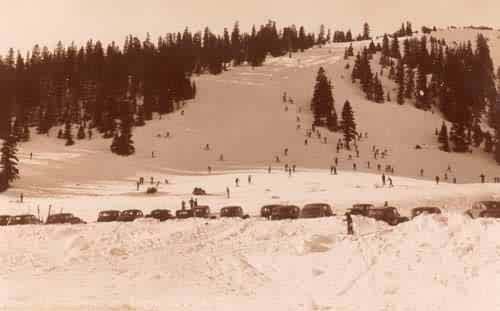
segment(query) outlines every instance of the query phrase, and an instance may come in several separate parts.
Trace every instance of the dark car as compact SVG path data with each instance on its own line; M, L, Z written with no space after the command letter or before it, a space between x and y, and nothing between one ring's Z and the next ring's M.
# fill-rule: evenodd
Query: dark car
M172 214L170 210L166 209L155 209L157 210L153 210L150 214L146 215L146 218L153 218L158 220L162 222L170 219L174 219L175 218Z
M492 215L497 213L497 211L500 211L500 202L496 201L481 201L473 204L472 208L467 211L466 212L467 215L473 218L484 217L490 217L488 216L483 216L486 215Z
M193 217L202 218L206 218L215 219L216 217L210 213L210 207L208 206L197 206L193 208Z
M70 213L61 213L57 214L53 214L48 216L46 221L45 224L83 224L87 223L85 222L79 218Z
M271 220L296 219L299 218L300 212L300 208L297 206L291 205L287 205L285 206L280 206L272 209Z
M281 207L282 205L274 204L276 205L266 205L262 207L260 212L260 216L266 218L270 218L272 214L273 209Z
M441 214L441 210L439 208L435 207L418 207L411 210L411 217L412 219L420 215L421 214Z
M329 204L319 203L315 203L313 204L306 204L302 209L300 217L303 218L314 218L327 217L334 216L331 206Z
M368 216L368 212L371 208L372 209L376 207L372 204L364 203L360 204L355 204L350 208L348 212L352 215L367 216Z
M9 217L8 225L35 225L43 223L35 216L33 215L16 215L18 216L13 216Z
M8 225L9 221L11 217L12 216L6 215L0 215L0 226L4 226Z
M179 219L185 219L193 217L193 210L189 209L181 209L176 211L176 218Z
M226 206L228 207L223 207L220 211L220 217L227 218L232 218L230 217L237 218L241 218L245 219L249 218L249 215L245 215L241 206Z
M120 216L120 211L116 210L110 210L106 211L101 211L98 216L97 222L112 222L117 221L119 216Z
M488 209L490 210L482 211L479 216L479 217L486 218L500 218L500 209Z
M120 222L132 222L136 220L137 219L144 217L143 212L139 210L135 209L131 209L133 210L126 210L121 212L120 215L117 220Z
M394 226L407 221L409 220L408 217L402 217L399 213L395 207L384 207L380 208L369 208L367 217L372 218L379 221L383 221L390 225Z

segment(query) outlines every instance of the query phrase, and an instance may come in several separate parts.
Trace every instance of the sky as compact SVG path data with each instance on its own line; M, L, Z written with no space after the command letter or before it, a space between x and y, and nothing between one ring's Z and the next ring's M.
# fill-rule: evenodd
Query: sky
M246 31L254 24L263 24L269 19L275 20L281 26L293 24L305 26L308 31L317 31L321 23L333 30L351 28L354 33L359 33L364 21L368 22L375 34L395 31L403 21L410 20L416 28L424 24L442 27L449 25L487 25L500 29L500 0L416 0L412 1L390 0L251 0L244 1L230 0L86 0L7 1L0 0L3 15L0 19L0 53L5 54L7 49L11 47L24 53L36 43L53 48L59 39L66 44L73 42L79 45L91 38L106 43L113 41L122 44L126 35L131 34L144 38L148 31L155 38L165 33L181 31L187 26L192 30L200 30L207 26L215 32L221 32L225 26L231 29L235 21L239 21L242 29Z

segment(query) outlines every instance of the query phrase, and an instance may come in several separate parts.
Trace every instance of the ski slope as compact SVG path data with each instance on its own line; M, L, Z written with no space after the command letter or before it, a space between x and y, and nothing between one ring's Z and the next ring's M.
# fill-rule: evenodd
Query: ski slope
M54 128L48 137L33 135L33 140L20 146L21 177L8 192L0 195L0 214L39 213L45 219L50 205L53 212L71 212L90 223L86 225L56 226L0 227L0 310L254 310L258 309L289 310L500 310L500 262L500 221L488 219L470 220L462 214L476 200L499 199L499 185L491 183L479 184L479 174L484 173L489 181L500 174L499 167L490 156L477 149L471 154L444 153L438 150L433 130L443 122L438 113L418 111L409 103L401 107L394 102L381 105L366 101L358 85L353 85L345 65L354 61L343 59L345 44L334 44L286 57L269 59L262 68L238 67L217 76L200 76L196 78L198 97L176 113L152 120L146 127L133 129L136 155L124 158L112 155L109 150L110 141L101 138L81 141L69 148L55 138L58 129ZM354 218L355 235L347 238L342 216L323 219L271 222L255 217L248 220L189 220L160 223L143 219L130 224L96 224L99 210L138 208L147 213L156 208L179 209L183 200L189 201L193 187L202 187L210 195L197 198L199 204L209 204L214 212L227 205L241 205L251 216L257 216L263 204L286 203L301 205L314 202L330 203L339 216L354 203L370 202L381 206L386 200L406 215L416 206L433 205L444 210L441 216L422 216L396 227L362 218ZM348 160L349 152L335 153L335 143L341 135L322 131L329 139L327 145L314 137L305 145L305 132L313 121L308 107L317 70L324 67L334 86L335 108L340 112L344 101L349 100L353 106L359 130L369 135L359 143L361 157ZM376 165L394 165L393 187L383 186ZM441 37L474 39L473 32L438 32ZM497 31L489 35L495 64L499 61ZM374 160L370 151L374 145L390 152L385 159ZM145 195L151 177L161 182L157 195ZM331 175L328 169L336 156L339 160L339 175ZM287 112L281 98L285 91L294 99ZM297 165L297 172L290 176L284 172L284 164ZM447 183L442 178L449 165L449 180L456 176L458 184ZM137 192L136 182L142 175L147 183ZM439 174L443 181L437 186L433 180ZM393 84L385 80L384 87L393 88ZM226 197L225 188L230 187L231 197ZM24 202L20 203L17 196L23 192ZM283 156L284 147L289 149L289 156ZM414 150L416 144L422 145L423 150ZM424 169L424 177L419 176L420 167ZM163 137L169 130L171 138ZM208 175L207 166L214 168Z

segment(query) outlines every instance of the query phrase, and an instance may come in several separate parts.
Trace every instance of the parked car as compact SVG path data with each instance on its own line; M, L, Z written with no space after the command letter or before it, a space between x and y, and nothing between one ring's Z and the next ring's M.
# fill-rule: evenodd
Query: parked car
M466 210L466 215L470 216L471 218L488 217L494 217L489 215L495 215L500 212L500 202L496 201L481 201L473 204L472 208L467 211Z
M120 211L116 210L110 210L106 211L103 211L99 212L97 222L112 222L117 221L119 216L120 216Z
M348 211L351 215L368 216L368 212L371 208L372 209L376 207L372 204L367 203L363 203L361 204L354 204Z
M176 211L176 218L179 219L185 219L193 217L193 210L191 209L181 209Z
M150 214L146 215L146 218L153 218L158 220L162 222L170 219L174 219L175 218L172 214L170 210L166 209L155 209L157 210L153 210Z
M227 218L234 217L246 219L249 218L249 215L245 215L241 206L226 206L228 207L223 207L220 211L220 217Z
M6 215L0 215L0 226L4 226L8 225L9 221L11 217L12 216Z
M46 221L45 224L83 224L87 223L85 222L79 218L70 213L61 213L57 214L53 214L48 216Z
M408 217L402 217L399 213L395 207L383 207L381 208L372 208L368 209L368 213L367 217L372 218L373 218L379 221L383 221L393 226L397 225L403 222L409 221Z
M411 211L411 217L412 219L420 215L421 214L441 214L441 210L439 208L435 207L416 207L418 208L413 208Z
M21 215L13 216L9 217L9 219L7 225L35 225L43 223L35 216L30 214L25 214L27 215Z
M144 217L143 213L141 210L135 209L131 209L133 210L126 210L121 212L120 215L117 220L120 222L132 222L136 220L137 219Z
M298 206L290 205L285 205L287 206L282 206L276 207L272 209L271 220L296 219L299 218L300 213L300 209Z
M202 218L206 218L215 219L216 217L215 215L211 215L209 206L197 206L193 208L193 217Z
M270 218L272 214L272 212L274 208L278 208L284 205L273 204L275 205L266 205L262 207L260 212L260 216L266 218Z
M306 204L302 209L300 217L303 218L312 218L327 217L334 216L331 206L329 204L321 203L315 203L313 204Z

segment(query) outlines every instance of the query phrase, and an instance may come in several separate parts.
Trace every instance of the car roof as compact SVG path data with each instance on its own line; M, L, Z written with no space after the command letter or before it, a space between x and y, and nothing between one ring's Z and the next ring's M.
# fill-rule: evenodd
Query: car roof
M325 203L312 203L304 205L304 208L314 207L318 207L322 206L331 207L329 204Z
M118 213L121 211L117 210L106 210L99 212L102 213L113 213L118 212Z
M124 212L143 212L141 210L137 209L132 209L123 211Z

